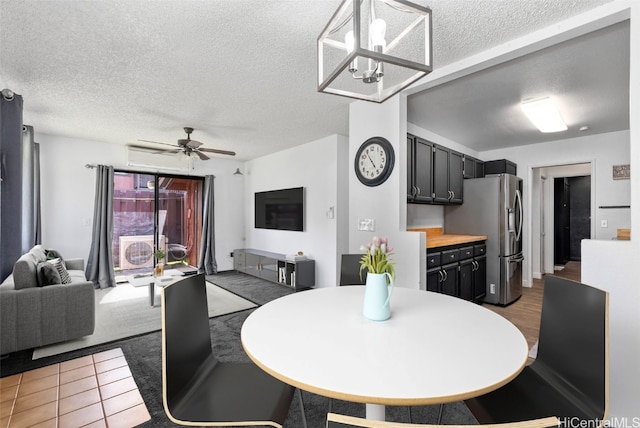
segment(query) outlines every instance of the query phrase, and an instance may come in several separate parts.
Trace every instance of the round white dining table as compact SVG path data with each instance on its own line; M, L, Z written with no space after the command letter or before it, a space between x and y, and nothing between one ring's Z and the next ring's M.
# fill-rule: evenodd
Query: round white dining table
M383 322L367 320L362 314L364 286L348 286L309 290L289 295L270 302L257 309L246 319L241 330L241 340L246 353L262 369L286 383L304 390L332 398L367 404L367 419L384 419L385 405L424 405L439 404L471 398L493 390L509 382L523 369L527 361L528 347L524 336L511 322L484 307L452 296L419 290L395 287L391 299L391 318Z

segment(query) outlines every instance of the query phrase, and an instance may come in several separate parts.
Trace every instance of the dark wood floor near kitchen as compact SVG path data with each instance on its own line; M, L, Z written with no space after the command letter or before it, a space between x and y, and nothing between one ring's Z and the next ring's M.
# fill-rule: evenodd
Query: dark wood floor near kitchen
M542 279L533 279L533 287L524 287L522 297L512 304L505 307L497 306L489 304L484 304L485 307L492 310L510 320L522 332L526 339L530 348L535 344L538 338L544 285L544 278ZM576 281L581 281L581 267L580 262L568 262L562 270L555 271L554 275Z

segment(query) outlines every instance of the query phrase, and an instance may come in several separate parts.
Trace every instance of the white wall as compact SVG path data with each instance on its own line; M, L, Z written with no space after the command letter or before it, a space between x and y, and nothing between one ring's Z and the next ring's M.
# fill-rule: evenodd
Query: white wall
M343 182L339 182L339 178L344 176L345 162L337 160L346 157L347 139L342 136L334 135L290 149L252 160L246 163L244 202L245 206L245 228L246 240L242 247L288 254L293 254L300 251L316 261L316 288L336 286L338 276L336 268L337 255L346 247L345 224L348 212L342 209L348 190ZM283 189L293 187L305 187L305 224L303 232L260 229L254 228L254 192ZM329 218L330 207L334 207L334 218Z
M85 164L103 164L129 170L153 171L147 168L128 167L126 151L123 146L71 138L38 134L36 129L36 142L40 143L41 165L42 242L46 246L58 249L65 258L88 258L91 239L91 229L93 214L95 187L95 169L86 169ZM236 169L243 166L239 161L213 158L205 162L195 161L195 168L189 175L200 176L211 174L216 176L214 188L216 202L215 206L216 256L219 270L229 270L233 268L232 260L228 254L234 249L242 245L240 240L244 227L242 178L232 174ZM176 171L159 171L173 173Z
M382 104L359 101L350 104L349 159L353 160L360 145L371 137L378 136L386 138L394 148L395 156L394 168L388 180L379 186L368 187L359 182L351 165L349 176L350 195L349 200L349 247L351 252L358 253L360 246L371 241L373 236L388 237L390 244L394 249L393 259L396 264L396 285L408 288L424 289L426 278L421 272L426 272L426 251L424 234L415 232L406 232L407 222L406 185L407 181L406 154L406 97L402 96L393 97ZM375 228L373 232L358 230L359 219L375 219Z

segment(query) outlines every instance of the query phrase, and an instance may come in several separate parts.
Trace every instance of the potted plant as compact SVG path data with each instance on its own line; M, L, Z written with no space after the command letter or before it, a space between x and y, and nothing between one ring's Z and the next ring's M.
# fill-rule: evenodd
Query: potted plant
M392 249L389 245L386 238L373 237L372 242L367 245L359 248L366 253L362 256L360 263L360 275L362 275L362 271L366 269L367 273L365 291L363 313L366 318L376 321L383 321L389 318L391 314L390 307L390 300L395 278L395 270L394 263L391 259Z
M154 269L153 274L155 277L159 277L163 276L164 272L164 263L163 261L166 255L164 251L160 249L156 249L153 254L153 255L156 260L156 264Z
M360 275L362 280L362 271L366 269L369 273L376 274L383 274L388 273L391 277L395 278L395 274L394 263L391 258L393 248L388 243L387 238L380 238L374 236L370 244L361 246L360 250L365 252L360 261Z

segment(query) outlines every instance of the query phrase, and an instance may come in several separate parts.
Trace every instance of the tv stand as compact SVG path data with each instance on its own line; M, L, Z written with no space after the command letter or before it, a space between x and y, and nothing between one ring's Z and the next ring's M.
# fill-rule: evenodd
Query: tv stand
M314 287L315 285L315 261L310 259L289 260L285 254L276 253L253 249L236 249L233 253L235 270L244 273L276 283L290 287L297 291Z

